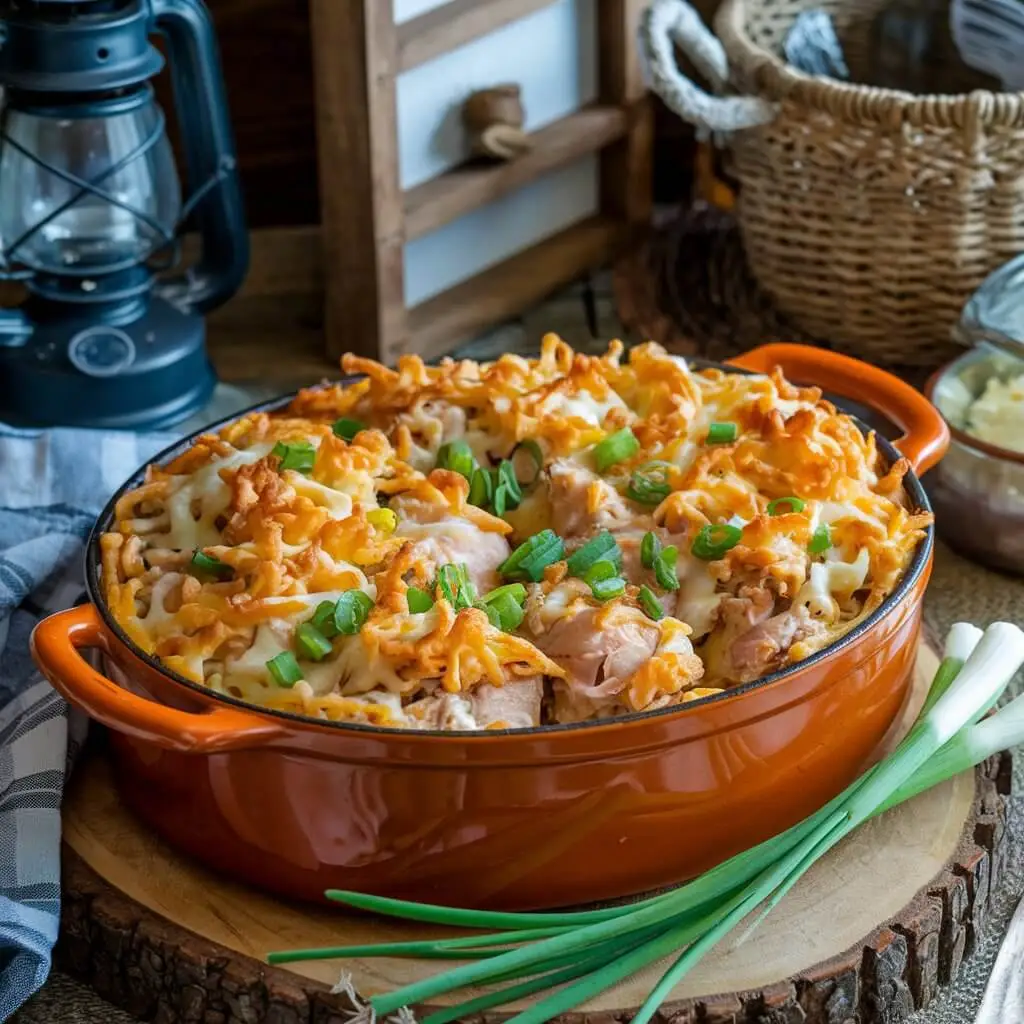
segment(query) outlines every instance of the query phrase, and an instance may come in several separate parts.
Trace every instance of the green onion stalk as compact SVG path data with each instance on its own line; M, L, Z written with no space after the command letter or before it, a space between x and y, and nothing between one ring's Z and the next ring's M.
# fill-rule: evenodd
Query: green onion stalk
M515 913L441 907L350 892L328 891L327 898L361 909L411 920L497 932L431 941L340 947L269 954L270 963L326 957L411 956L465 961L459 965L369 1001L377 1014L387 1014L465 987L513 983L430 1015L423 1024L440 1024L529 995L551 992L511 1019L516 1024L539 1024L582 1004L632 974L670 955L675 958L634 1018L634 1024L646 1024L683 977L728 933L745 920L752 931L816 861L861 823L1009 747L1024 742L1024 696L989 714L1024 659L1024 632L1009 623L995 623L984 632L960 622L950 630L940 664L921 713L898 748L809 818L671 891L629 905L588 911Z

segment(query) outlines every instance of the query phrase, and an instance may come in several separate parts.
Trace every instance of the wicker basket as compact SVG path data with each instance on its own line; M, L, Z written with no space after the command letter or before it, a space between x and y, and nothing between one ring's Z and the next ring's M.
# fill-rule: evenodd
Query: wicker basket
M783 41L795 18L806 8L825 9L831 14L854 80L866 66L871 22L886 0L726 0L716 18L717 39L683 0L656 0L644 15L641 37L654 89L678 115L728 143L732 170L740 185L737 215L752 273L780 310L811 335L830 339L836 348L879 363L932 366L956 346L949 334L968 296L992 269L1024 250L1024 93L975 92L960 96L919 96L809 76L794 70L780 58ZM683 76L676 65L673 44L679 46L720 95L708 95Z

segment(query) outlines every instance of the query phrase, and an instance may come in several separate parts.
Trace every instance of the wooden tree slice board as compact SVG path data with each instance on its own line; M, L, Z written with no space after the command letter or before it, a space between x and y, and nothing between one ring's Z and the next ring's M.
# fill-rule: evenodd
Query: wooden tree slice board
M344 967L361 997L387 991L442 969L445 963L394 959L315 961L271 969L262 960L268 950L425 938L455 932L325 908L296 905L247 889L179 856L136 821L119 803L106 757L96 754L81 765L70 787L64 810L64 911L56 961L62 968L91 984L100 994L147 1021L217 1024L340 1024L353 1016L348 996L329 993ZM677 987L667 1008L675 1021L839 1024L899 1021L930 1000L938 985L950 980L970 948L987 908L989 889L1003 862L1003 795L1009 791L1008 755L949 782L867 824L814 867L758 928L741 940L743 926ZM584 1006L588 1022L621 1020L640 1004L665 966L639 974ZM917 707L938 658L924 647L919 657ZM462 992L435 1005L449 1005L469 997Z

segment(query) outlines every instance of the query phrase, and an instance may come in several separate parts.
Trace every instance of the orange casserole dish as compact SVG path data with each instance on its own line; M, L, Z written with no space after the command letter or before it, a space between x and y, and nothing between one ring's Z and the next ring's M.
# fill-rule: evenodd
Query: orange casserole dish
M797 346L767 346L736 362L755 378L724 368L691 368L653 346L585 358L550 336L539 360L425 367L412 358L393 371L353 359L344 368L367 375L351 385L307 391L177 447L124 486L101 517L89 546L88 577L95 604L47 619L34 636L35 657L58 689L112 729L124 798L171 841L224 870L277 891L314 899L331 886L463 904L536 908L606 898L675 882L790 824L830 797L871 759L906 698L931 554L931 517L916 475L939 457L947 441L943 422L923 397L891 376L843 357ZM821 400L813 385L872 404L906 432L894 448ZM77 652L88 645L104 649L109 679L90 668Z

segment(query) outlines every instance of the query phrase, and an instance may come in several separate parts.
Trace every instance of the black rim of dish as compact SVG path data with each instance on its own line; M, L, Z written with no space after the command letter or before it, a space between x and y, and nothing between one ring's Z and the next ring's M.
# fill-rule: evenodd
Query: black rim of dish
M694 713L707 705L773 685L842 651L898 607L903 597L912 590L927 563L934 544L934 526L929 526L898 586L873 613L844 635L807 658L752 681L724 690L720 693L652 711L641 711L600 720L502 730L413 730L315 718L292 712L269 708L209 689L165 667L159 659L142 651L120 627L105 604L100 583L99 537L109 530L114 518L114 508L123 494L139 485L148 465L166 463L190 447L199 436L215 431L254 412L272 412L287 406L299 392L259 402L196 431L164 449L133 473L115 492L97 518L88 538L85 556L85 576L90 599L97 608L106 627L139 659L171 680L201 696L253 713L302 724L373 736L440 738L452 743L464 740L478 742L510 736L553 735L612 727L623 724ZM911 506L931 512L931 505L918 477L911 470L903 480ZM698 369L718 369L733 373L750 373L739 368L700 359L687 359L687 364ZM901 456L893 444L876 432L876 444L891 466ZM344 377L324 385L352 383L357 377ZM872 430L858 418L849 414L865 434Z

